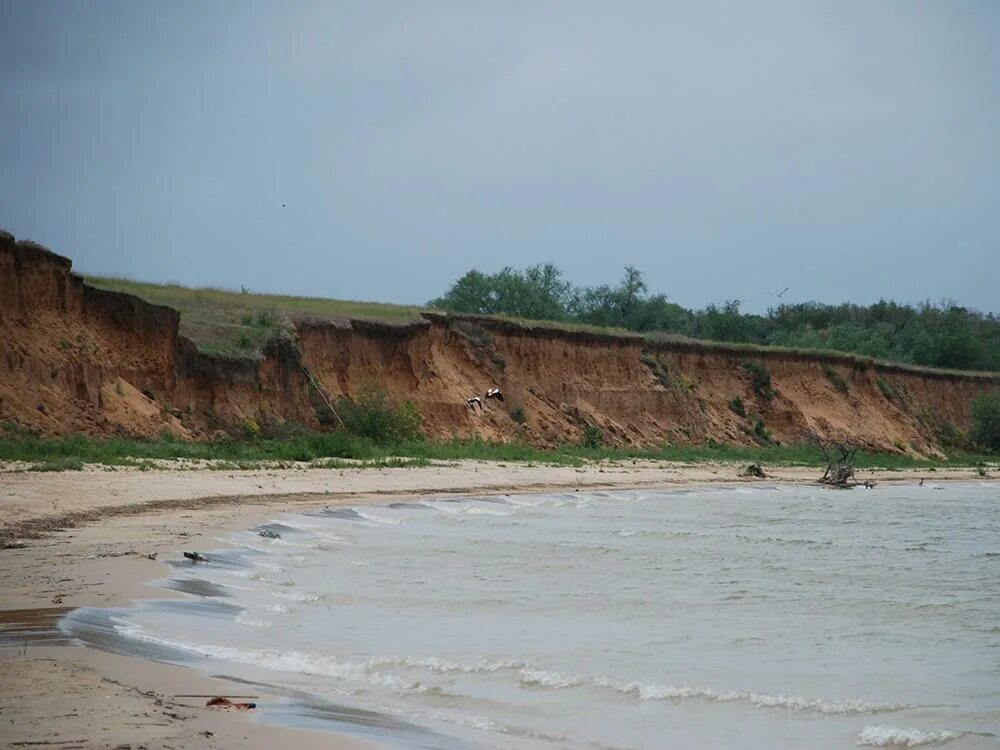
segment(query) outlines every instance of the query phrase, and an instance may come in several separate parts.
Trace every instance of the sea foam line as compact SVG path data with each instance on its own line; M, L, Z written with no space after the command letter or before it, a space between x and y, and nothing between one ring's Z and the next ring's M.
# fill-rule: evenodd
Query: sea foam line
M541 670L521 661L486 658L470 664L431 657L375 657L363 662L340 661L332 657L293 651L283 653L245 650L224 646L199 645L181 641L168 641L149 635L139 626L128 625L115 628L125 635L199 653L208 656L285 671L367 681L402 691L417 691L425 689L420 681L407 681L385 671L395 668L424 670L435 673L489 674L507 671L514 673L523 687L563 689L587 686L609 690L641 700L705 700L719 702L744 702L759 708L768 709L778 708L836 715L878 714L904 710L909 705L858 700L833 700L768 694L754 691L721 691L710 687L669 685L616 680L605 677L589 678L574 674Z
M526 668L519 670L519 680L523 686L561 689L588 686L611 690L641 700L676 700L695 699L719 702L745 702L759 708L779 708L835 715L872 714L892 712L909 708L904 704L877 702L862 700L834 700L769 694L753 691L721 691L710 687L692 686L674 686L657 683L615 680L605 677L587 678L579 675Z
M930 731L881 725L866 726L858 736L857 745L873 747L900 747L909 748L930 745L941 744L975 733L967 731L949 730Z

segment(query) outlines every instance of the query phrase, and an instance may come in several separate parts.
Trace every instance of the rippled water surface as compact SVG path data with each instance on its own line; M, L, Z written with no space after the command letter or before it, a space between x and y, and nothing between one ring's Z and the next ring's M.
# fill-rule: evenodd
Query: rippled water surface
M949 748L997 747L1000 728L1000 489L995 485L927 485L844 492L785 486L676 491L426 499L380 507L359 506L277 517L267 526L282 536L270 540L249 529L226 540L236 546L199 565L179 564L169 586L198 595L195 602L152 603L114 615L116 637L147 647L154 656L196 655L210 671L302 691L378 721L356 720L355 730L392 747L643 748L834 748L947 744Z

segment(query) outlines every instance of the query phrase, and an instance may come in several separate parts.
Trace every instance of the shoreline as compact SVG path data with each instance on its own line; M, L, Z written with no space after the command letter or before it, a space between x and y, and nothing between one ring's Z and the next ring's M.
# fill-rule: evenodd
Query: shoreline
M336 470L264 470L235 472L147 471L135 470L0 474L0 509L7 524L0 528L0 540L20 546L0 550L0 611L127 606L139 599L186 597L151 584L168 576L167 560L182 549L201 550L223 546L230 530L250 528L278 513L331 505L391 503L403 496L649 489L748 484L814 484L819 473L815 468L787 467L770 470L768 479L739 478L740 464L671 464L636 461L574 468L471 462L417 468ZM5 674L0 691L0 739L10 744L49 742L62 746L111 747L134 744L152 748L176 746L263 748L290 741L297 747L365 748L372 744L331 730L303 729L248 719L247 713L206 710L204 702L171 697L181 693L222 694L234 686L193 669L75 646L6 643L0 635L0 656ZM858 479L889 483L927 481L998 482L977 476L971 468L942 470L858 471ZM265 717L269 706L287 699L254 689ZM32 538L14 539L11 532L19 530Z

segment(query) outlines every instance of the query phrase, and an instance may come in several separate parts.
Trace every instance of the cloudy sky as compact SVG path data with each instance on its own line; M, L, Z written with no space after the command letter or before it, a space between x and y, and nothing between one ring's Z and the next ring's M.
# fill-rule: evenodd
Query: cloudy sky
M466 271L555 261L576 284L616 281L626 263L644 270L651 288L688 307L736 298L761 311L787 286L786 301L952 300L1000 313L1000 1L869 0L720 2L269 2L0 0L0 92L0 226L71 257L80 272L301 294L421 304Z

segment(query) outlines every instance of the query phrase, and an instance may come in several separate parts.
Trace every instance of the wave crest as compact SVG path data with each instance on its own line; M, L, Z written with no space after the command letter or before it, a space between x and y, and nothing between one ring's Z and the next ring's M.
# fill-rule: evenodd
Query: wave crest
M972 733L966 731L948 730L930 731L881 725L867 726L858 736L857 745L873 747L902 747L907 748L942 744Z

